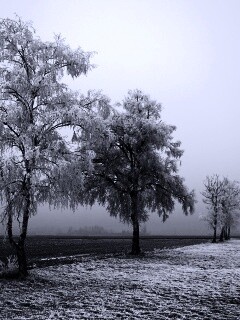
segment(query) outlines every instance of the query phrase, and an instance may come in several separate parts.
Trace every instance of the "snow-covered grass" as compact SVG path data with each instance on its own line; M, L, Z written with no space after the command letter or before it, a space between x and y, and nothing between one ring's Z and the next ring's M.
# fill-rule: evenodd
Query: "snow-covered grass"
M11 255L6 257L6 261L4 261L0 260L0 276L4 276L6 274L17 274L18 270L17 261L17 257L13 255Z
M9 281L5 280L0 282L0 319L65 319L188 319L227 319L235 320L240 319L240 240L232 240L225 243L212 244L208 243L173 249L157 250L153 253L147 253L144 257L138 258L105 256L101 259L87 256L83 258L81 262L32 270L29 279L23 282L13 280Z

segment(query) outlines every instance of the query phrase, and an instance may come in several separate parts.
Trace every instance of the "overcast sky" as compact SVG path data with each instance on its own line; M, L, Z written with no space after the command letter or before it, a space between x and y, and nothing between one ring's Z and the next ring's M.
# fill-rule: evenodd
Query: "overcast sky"
M87 77L68 82L71 88L85 92L89 89L101 89L114 102L121 101L130 89L140 89L162 104L163 108L162 117L165 122L178 126L174 137L182 142L184 152L180 174L185 177L187 186L195 189L199 201L194 217L186 218L178 211L163 226L157 217L152 218L147 228L155 233L174 233L191 231L195 227L203 232L203 226L199 227L198 214L202 209L200 192L206 175L217 173L235 180L240 180L240 150L239 146L240 128L240 1L233 0L106 0L0 0L1 10L1 18L14 18L15 13L25 20L32 21L38 35L44 40L53 40L53 34L61 34L72 48L80 47L84 50L98 52L91 61L98 66L89 73ZM114 229L118 224L117 220L108 218L108 214L101 209L94 208L89 211L82 209L82 213L69 214L66 220L64 214L51 213L47 215L45 209L40 209L40 214L32 219L31 224L41 226L54 224L57 216L59 221L66 226L105 224Z

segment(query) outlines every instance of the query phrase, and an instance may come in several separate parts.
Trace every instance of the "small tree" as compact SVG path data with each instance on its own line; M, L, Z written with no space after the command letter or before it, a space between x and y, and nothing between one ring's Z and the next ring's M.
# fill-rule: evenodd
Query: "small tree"
M220 220L221 226L220 241L226 240L230 240L231 227L234 227L238 221L239 217L240 201L240 191L238 182L234 181L230 181L229 179L225 178L224 179L224 190L221 202L221 207L222 211Z
M220 241L230 238L230 230L232 226L236 225L239 216L240 202L240 190L237 181L231 181L226 178L220 179L218 175L214 175L210 177L207 177L205 183L204 182L205 189L202 193L203 197L204 197L203 202L208 205L208 213L203 217L209 224L213 229L213 242L216 242L217 238L217 229L220 228Z
M225 182L219 178L219 176L215 174L216 175L210 176L212 177L207 176L206 180L204 183L205 190L202 192L203 198L204 196L203 201L208 207L208 213L204 218L208 223L213 230L213 237L212 241L214 244L217 240L217 229L221 219L222 209L222 200L224 193L224 186Z
M4 216L7 221L7 230L10 243L15 248L18 259L19 272L24 278L27 274L27 264L25 250L25 241L27 234L29 217L37 212L37 203L47 201L53 196L52 187L58 176L59 165L69 161L69 149L60 129L80 122L85 119L81 112L82 108L90 105L92 99L79 97L74 93L69 91L66 85L60 82L63 76L67 74L74 78L87 73L91 68L89 61L91 54L84 52L80 49L73 51L66 45L61 37L57 36L53 42L44 42L37 38L31 24L25 23L21 20L1 19L0 24L0 102L0 121L1 179L0 183L1 199L5 206ZM17 241L13 236L12 227L14 216L21 220L21 231Z
M193 213L194 199L193 192L189 193L177 171L178 162L183 152L180 148L180 142L173 142L172 134L176 127L165 124L160 118L161 106L138 90L128 92L128 97L122 103L123 113L115 112L105 120L105 124L97 128L88 140L90 145L83 145L93 151L93 172L86 180L86 194L85 201L92 204L96 201L101 204L105 205L112 216L119 216L122 221L131 223L133 228L132 249L131 253L135 255L140 254L139 235L139 224L148 219L148 212L156 211L165 221L174 208L175 200L181 202L184 214Z

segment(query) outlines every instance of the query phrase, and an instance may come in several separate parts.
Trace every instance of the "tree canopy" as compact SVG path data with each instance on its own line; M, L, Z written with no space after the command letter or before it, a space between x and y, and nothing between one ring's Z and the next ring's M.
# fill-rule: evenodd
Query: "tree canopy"
M91 53L85 52L81 49L71 50L60 36L56 36L53 42L43 42L36 36L32 25L21 20L1 19L0 24L0 119L1 185L1 197L5 207L4 215L8 222L8 234L10 241L17 250L20 272L26 275L26 266L24 248L24 242L26 237L29 216L37 212L37 202L48 201L51 194L51 188L57 177L57 173L60 163L69 162L69 147L60 129L69 126L85 121L85 113L91 103L95 101L91 95L84 97L70 90L61 80L65 74L69 75L74 78L86 73L93 67L90 63ZM18 243L12 238L12 224L13 216L17 216L22 219L21 230Z
M136 254L140 253L139 242L139 222L147 220L150 212L157 212L165 221L174 208L175 200L181 203L185 214L192 213L194 206L194 193L188 191L184 184L184 180L177 174L178 168L178 162L183 153L179 141L174 142L172 134L176 127L164 123L161 118L161 105L139 90L131 91L120 106L124 112L114 112L105 121L105 125L98 129L91 137L91 143L87 145L94 153L93 163L94 167L92 174L86 181L86 201L91 204L97 201L106 206L111 215L119 216L122 221L133 223L133 243L132 252Z

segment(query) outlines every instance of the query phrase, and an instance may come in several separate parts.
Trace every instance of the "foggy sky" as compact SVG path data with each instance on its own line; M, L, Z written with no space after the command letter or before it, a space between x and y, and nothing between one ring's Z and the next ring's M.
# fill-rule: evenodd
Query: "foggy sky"
M122 100L129 89L138 88L163 104L162 118L166 122L177 126L174 138L182 142L184 152L180 174L185 177L187 186L195 189L198 200L195 215L186 218L178 209L164 225L155 214L147 225L148 230L157 233L193 233L195 226L198 233L208 232L208 228L198 221L198 215L203 209L200 192L203 188L203 182L206 176L216 173L234 180L240 180L239 160L240 156L239 140L240 132L240 58L240 0L222 0L173 0L169 1L157 0L67 0L11 0L5 1L1 0L1 18L14 18L14 12L23 19L32 21L38 35L44 40L53 40L53 34L61 34L72 48L80 47L84 50L98 52L91 61L98 66L87 75L75 80L65 79L71 88L85 92L89 89L100 89L111 98L113 103ZM47 228L56 222L61 227L101 224L113 229L123 229L116 219L110 218L103 208L81 209L77 213L49 211L47 207L39 209L39 214L30 220L30 229L37 227Z

